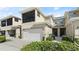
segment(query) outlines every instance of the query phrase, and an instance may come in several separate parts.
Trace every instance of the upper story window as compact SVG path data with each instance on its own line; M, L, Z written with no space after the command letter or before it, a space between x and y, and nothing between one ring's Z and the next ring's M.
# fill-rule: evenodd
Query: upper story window
M6 26L6 20L2 20L4 21L1 21L1 25L2 27Z
M18 22L20 20L17 18L15 18L15 21Z
M22 21L23 23L35 21L35 10L25 13L22 14Z
M7 26L12 25L12 18L8 18L10 19L7 19Z
M40 16L40 12L37 11L37 16L41 17Z

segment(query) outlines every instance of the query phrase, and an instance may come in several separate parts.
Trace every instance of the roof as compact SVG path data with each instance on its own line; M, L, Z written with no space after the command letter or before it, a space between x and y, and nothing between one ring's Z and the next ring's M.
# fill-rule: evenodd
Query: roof
M56 26L60 26L64 25L64 16L60 17L55 17L54 20L55 24L56 22Z
M38 28L47 26L51 28L52 28L54 27L50 24L45 22L38 22L40 23L36 23L30 28Z
M30 7L31 8L27 8L22 11L21 12L21 13L25 13L30 11L35 10L39 11L39 13L45 17L49 17L51 15L47 16L40 11L40 9L41 8Z
M79 11L79 9L75 9L73 10L67 11L65 12L71 13L77 11Z
M21 18L11 15L10 15L8 16L7 16L1 19L0 20L3 20L11 18L18 18L18 20L21 20Z

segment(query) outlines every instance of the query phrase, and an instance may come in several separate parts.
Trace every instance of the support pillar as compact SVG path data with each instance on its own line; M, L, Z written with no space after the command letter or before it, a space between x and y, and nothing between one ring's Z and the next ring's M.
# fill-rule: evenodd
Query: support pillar
M60 28L58 28L58 37L60 37Z

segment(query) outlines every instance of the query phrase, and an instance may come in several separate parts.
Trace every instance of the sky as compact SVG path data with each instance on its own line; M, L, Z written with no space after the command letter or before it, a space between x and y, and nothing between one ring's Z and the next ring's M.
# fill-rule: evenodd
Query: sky
M56 17L63 16L65 11L68 11L76 9L78 7L41 7L40 9L42 13L44 13L46 15L52 15ZM10 15L13 15L21 18L21 11L27 8L23 7L0 7L0 19Z

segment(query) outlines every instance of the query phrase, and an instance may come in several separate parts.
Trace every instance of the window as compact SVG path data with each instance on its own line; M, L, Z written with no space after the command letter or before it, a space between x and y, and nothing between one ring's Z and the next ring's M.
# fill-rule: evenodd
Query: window
M22 14L22 21L23 23L35 21L35 10Z
M16 30L8 30L8 32L11 37L15 37L16 35Z
M4 21L1 21L1 25L2 27L6 26L6 20L2 20Z
M1 35L5 35L5 31L1 31Z
M12 25L12 18L8 18L10 19L7 19L7 26Z
M40 16L40 13L38 12L37 11L37 16L41 17Z
M17 18L15 18L15 20L17 23L19 19Z

